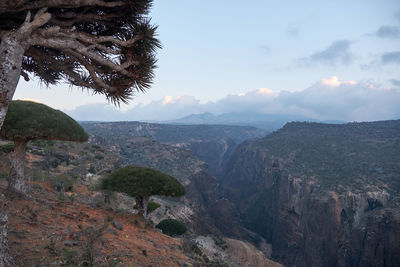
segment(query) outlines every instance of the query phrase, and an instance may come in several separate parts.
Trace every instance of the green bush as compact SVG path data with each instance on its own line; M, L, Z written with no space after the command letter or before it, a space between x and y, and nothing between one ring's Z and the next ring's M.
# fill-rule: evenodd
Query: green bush
M50 180L52 187L58 191L62 191L63 188L64 190L65 191L73 191L73 185L74 181L70 176L63 174L56 176Z
M88 171L90 173L95 174L96 172L95 166L94 165L90 165L90 167Z
M65 248L63 248L63 251L61 257L63 261L64 262L60 265L63 266L78 266L79 264L79 256L77 251Z
M33 181L43 181L47 179L48 178L45 173L44 173L37 169L31 169L33 170L29 171L28 175L30 175Z
M32 146L35 146L40 147L46 149L51 148L53 145L54 147L55 141L53 140L36 140L32 142Z
M1 170L0 171L0 179L5 179L9 176L9 172Z
M104 159L104 156L99 154L96 154L94 158L98 160L100 160Z
M161 206L159 203L153 201L149 201L147 205L147 212L149 213L155 210Z
M186 226L182 223L174 219L166 219L157 224L156 227L157 228L161 229L163 233L168 235L171 236L176 236L184 234L187 230Z
M10 153L11 152L14 150L14 143L6 143L8 144L0 145L0 152Z

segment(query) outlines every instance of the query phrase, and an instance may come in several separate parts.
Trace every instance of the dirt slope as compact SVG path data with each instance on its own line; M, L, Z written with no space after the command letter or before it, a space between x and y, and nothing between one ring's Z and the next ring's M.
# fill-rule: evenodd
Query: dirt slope
M74 193L67 194L63 198L61 193L55 191L45 184L34 184L33 188L35 192L31 194L37 201L15 199L10 202L9 225L9 244L11 253L15 258L19 266L74 266L90 262L95 266L181 266L182 263L191 261L181 252L180 240L169 237L160 233L152 227L146 225L137 215L121 214L104 209L95 208L85 202L90 192L83 186L76 187ZM120 223L122 230L118 229Z

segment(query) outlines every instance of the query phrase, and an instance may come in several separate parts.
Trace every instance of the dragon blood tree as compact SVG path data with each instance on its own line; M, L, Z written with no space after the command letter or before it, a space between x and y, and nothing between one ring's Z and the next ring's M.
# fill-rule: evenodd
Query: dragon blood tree
M27 143L32 140L51 140L74 141L82 142L88 140L88 136L80 125L73 119L61 111L53 109L43 104L29 101L12 101L9 106L8 112L2 128L0 132L0 137L5 140L14 141L14 150L10 156L10 161L11 165L8 188L7 191L26 195L26 186L24 180L25 158Z
M148 167L142 167L126 166L126 167L118 169L102 179L101 182L100 187L105 190L125 193L135 198L139 213L143 218L147 218L147 204L150 196L157 195L175 197L179 197L185 195L185 188L173 177Z
M92 91L95 94L102 94L111 102L116 104L128 102L134 94L149 89L153 79L156 66L156 50L162 46L156 36L157 26L151 24L149 14L152 4L152 0L0 0L0 129L6 115L8 106L14 94L20 77L29 80L34 76L39 79L46 85L56 85L63 81L71 85Z

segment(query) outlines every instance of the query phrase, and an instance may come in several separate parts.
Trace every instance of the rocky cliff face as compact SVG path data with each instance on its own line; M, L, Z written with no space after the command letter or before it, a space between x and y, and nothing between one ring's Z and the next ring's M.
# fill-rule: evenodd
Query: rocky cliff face
M266 238L268 242L272 244L273 256L289 266L400 266L400 260L400 176L400 120L374 123L355 123L344 125L329 125L310 123L290 123L280 130L262 139L244 143L236 150L226 166L226 171L221 183L222 190L226 197L234 203L240 212L244 226Z
M221 201L216 204L218 198L216 174L221 172L223 162L228 158L239 143L246 139L264 136L265 131L250 127L219 125L171 125L136 122L115 122L111 123L90 123L82 125L91 136L93 142L105 146L119 155L121 159L121 164L128 164L152 167L175 177L186 187L187 194L178 204L165 198L156 200L164 205L150 216L156 222L167 217L172 217L183 221L190 225L195 232L204 234L219 232L215 224L225 227L220 220L220 207L225 208ZM235 223L234 231L241 232L241 226Z
M262 137L266 134L266 130L261 130L253 127L245 126L215 125L176 125L160 124L137 122L112 122L110 123L88 123L82 125L85 129L88 132L101 137L109 143L119 144L122 148L127 140L132 137L144 137L142 136L152 137L156 142L189 150L198 158L207 164L210 172L215 176L219 174L222 170L222 164L231 154L238 144L248 139L258 138Z

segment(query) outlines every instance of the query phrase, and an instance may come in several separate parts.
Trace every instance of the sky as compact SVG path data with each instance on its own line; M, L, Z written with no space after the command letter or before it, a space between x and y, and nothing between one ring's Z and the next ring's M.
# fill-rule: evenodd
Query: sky
M400 118L400 0L334 0L273 1L259 0L242 1L234 0L196 0L155 0L150 16L154 24L159 25L158 34L164 48L158 52L158 67L152 88L145 93L136 95L129 105L121 105L120 109L108 104L104 97L63 84L46 88L34 79L28 82L20 80L14 99L33 99L65 112L78 120L171 120L195 113L211 112L217 114L232 112L256 112L270 114L293 114L326 120L367 121Z

